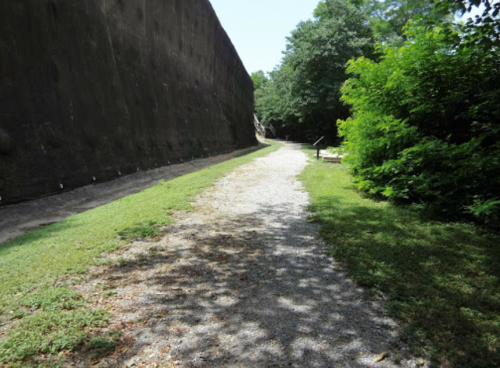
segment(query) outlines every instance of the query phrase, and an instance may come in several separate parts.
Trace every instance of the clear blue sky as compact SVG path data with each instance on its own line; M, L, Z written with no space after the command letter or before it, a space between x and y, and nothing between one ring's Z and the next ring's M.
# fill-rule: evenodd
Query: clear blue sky
M231 39L249 74L261 70L268 72L272 71L280 62L282 58L282 53L285 49L286 39L299 22L312 18L313 12L320 0L209 0L215 10L222 25ZM471 16L478 14L479 10L475 8ZM468 14L464 18L472 17Z
M280 63L286 43L286 38L299 22L312 18L314 10L320 0L209 0L216 12L222 25L231 39L249 74L261 70L268 72Z

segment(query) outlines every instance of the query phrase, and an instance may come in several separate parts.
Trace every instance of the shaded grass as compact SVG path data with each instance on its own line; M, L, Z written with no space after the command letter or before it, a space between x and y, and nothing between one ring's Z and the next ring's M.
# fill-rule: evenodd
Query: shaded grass
M311 197L310 209L313 213L311 220L321 225L320 235L331 247L331 253L340 261L344 262L351 276L360 284L388 297L388 306L392 315L403 321L404 337L418 353L425 353L438 363L448 367L500 367L500 239L498 235L486 232L471 224L438 222L423 218L415 207L400 207L368 198L357 191L345 167L314 160L300 176Z
M72 217L42 229L25 234L0 246L0 326L4 325L5 337L0 339L0 363L12 362L21 360L21 366L27 366L30 357L40 353L55 354L60 351L76 349L86 341L88 350L99 356L110 351L116 343L113 339L93 338L85 332L88 327L97 325L106 319L99 311L84 311L85 304L80 295L66 287L55 287L55 281L68 274L80 274L85 272L88 266L94 264L101 253L114 250L133 239L157 237L160 233L159 228L173 221L171 214L179 210L191 211L193 197L209 186L217 179L239 166L278 149L280 144L273 145L257 151L166 182L162 182L146 190ZM31 366L37 366L30 360Z
M107 355L113 352L115 348L119 345L118 340L120 335L116 334L108 334L108 336L102 336L92 337L88 343L85 349L87 353L91 353L90 354L91 361L92 360L98 359Z

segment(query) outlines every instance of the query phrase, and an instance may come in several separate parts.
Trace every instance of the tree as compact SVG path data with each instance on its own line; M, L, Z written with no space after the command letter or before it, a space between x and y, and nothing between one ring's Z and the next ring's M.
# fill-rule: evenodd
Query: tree
M266 86L269 80L266 76L264 72L260 70L251 74L251 78L254 84L254 90L256 91Z
M273 124L278 130L281 128L289 129L293 127L297 120L297 112L293 104L293 99L291 93L291 88L294 77L293 69L285 66L281 66L270 73L268 81L264 87L259 89L255 93L257 115L264 125Z
M348 0L348 2L363 11L366 15L376 41L387 44L401 46L404 39L403 27L411 20L420 17L428 17L432 15L440 18L448 16L448 12L442 13L436 13L432 0ZM324 11L324 1L319 4L316 13L321 16Z
M273 121L279 126L293 130L296 138L313 139L318 135L328 135L331 141L337 138L335 120L347 117L348 110L340 101L340 89L347 77L344 66L351 58L370 53L373 42L363 11L341 0L328 0L323 3L324 13L310 21L300 23L287 40L287 46L281 67L271 73L271 83L256 95L256 107L264 122Z
M465 24L458 25L464 38L457 44L462 47L471 44L481 45L487 48L494 46L497 48L500 47L500 0L436 0L435 5L436 9L440 12L457 13L463 15L471 12L474 7L479 7L482 5L484 9L482 14L477 15L475 19L470 18Z

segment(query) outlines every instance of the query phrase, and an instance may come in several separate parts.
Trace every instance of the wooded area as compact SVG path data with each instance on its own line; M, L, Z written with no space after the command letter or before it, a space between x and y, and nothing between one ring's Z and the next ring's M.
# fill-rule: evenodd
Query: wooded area
M478 0L421 0L417 1L401 0L325 0L320 2L314 13L314 19L300 23L290 35L281 65L267 75L263 72L253 73L257 115L264 124L272 124L284 135L291 135L292 139L311 141L325 134L330 144L341 145L349 154L345 161L349 163L360 189L389 199L417 204L449 218L464 217L497 226L500 218L500 34L500 1ZM479 9L480 13L473 19L467 14Z

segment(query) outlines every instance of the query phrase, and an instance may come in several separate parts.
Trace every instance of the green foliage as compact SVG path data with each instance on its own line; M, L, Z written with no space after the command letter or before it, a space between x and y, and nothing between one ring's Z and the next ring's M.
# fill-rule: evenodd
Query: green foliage
M40 289L25 295L19 300L19 305L34 310L40 309L44 311L71 310L84 305L85 303L82 299L81 295L75 291L66 287L54 287L42 286Z
M464 36L459 44L460 49L471 45L474 47L484 47L488 48L495 47L500 47L500 0L435 0L435 8L441 12L455 12L463 16L467 15L476 7L483 7L483 11L473 19L469 17L466 23L458 25L461 31Z
M293 103L293 98L291 94L291 88L294 78L294 74L292 68L284 66L269 73L270 79L266 86L260 89L255 92L255 104L257 115L264 125L271 123L276 125L276 127L289 127L296 123L298 118L298 112Z
M37 290L19 297L17 305L30 308L32 314L17 315L6 331L7 339L0 341L0 363L4 364L25 361L24 366L35 365L27 362L36 354L47 354L51 356L63 351L72 351L78 348L90 336L88 328L98 326L102 327L107 325L108 317L107 311L99 310L90 311L83 309L85 303L80 294L66 287L48 287L44 286Z
M155 219L151 219L137 223L118 232L118 234L122 240L132 241L139 239L149 239L158 237L160 234L159 227L167 225L172 222L172 219L166 216L164 217L160 217Z
M440 28L429 30L421 26L412 25L407 28L408 41L400 49L378 46L383 59L377 63L363 57L349 63L348 71L357 76L348 81L343 88L343 100L352 106L353 117L339 123L341 135L346 139L346 147L350 154L346 160L352 164L352 170L361 189L393 199L424 203L449 216L472 213L481 219L493 223L499 221L500 209L495 200L500 189L500 74L499 49L472 47L455 48L463 35Z
M305 118L319 116L326 120L330 117L340 117L348 113L340 102L340 89L347 77L345 70L345 65L351 58L360 56L370 53L372 42L369 30L363 25L366 20L363 12L343 1L333 0L327 0L323 16L315 20L301 23L288 39L287 49L285 53L284 64L290 67L294 72L294 77L292 87L292 95L296 100L301 116Z
M326 135L330 138L336 138L336 128L334 122L339 118L345 118L349 112L340 101L340 88L346 79L345 64L349 59L369 53L373 44L364 13L355 7L341 0L329 0L323 3L324 12L314 20L300 23L288 39L287 47L282 65L270 74L270 80L267 85L256 92L256 106L257 114L265 124L271 123L278 128L283 128L296 139L313 139L320 135Z
M269 80L268 79L265 74L261 69L260 71L252 73L251 78L254 84L254 88L256 92L258 90L261 88L265 88Z
M119 334L115 333L116 334L109 334L109 336L97 336L91 337L85 348L86 351L90 352L90 358L93 360L101 358L108 355L112 353L118 345Z
M448 11L438 13L433 6L432 1L426 0L348 0L348 2L361 10L365 13L374 37L376 41L389 45L396 46L401 46L405 36L403 32L403 28L410 20L422 17L430 17L440 19L448 15ZM314 14L318 17L322 17L325 13L325 1L321 1Z
M313 159L301 175L301 179L310 196L311 219L320 224L320 235L331 247L331 253L339 261L347 265L348 273L361 285L372 288L374 295L384 294L391 314L399 319L404 329L401 337L408 342L414 355L427 355L440 366L473 368L500 367L500 251L498 234L486 232L468 223L443 223L423 218L418 208L393 205L385 201L378 201L368 198L358 191L345 165L334 165ZM311 159L316 151L310 150Z
M350 59L358 57L374 58L373 50L374 42L378 41L388 46L401 46L406 38L402 28L409 20L424 17L431 19L435 22L450 18L450 9L440 10L428 0L321 0L315 10L314 19L300 23L290 35L282 64L271 73L263 89L260 80L264 73L257 74L253 77L256 88L255 98L257 115L264 124L272 124L283 135L291 135L293 139L312 140L322 135L326 136L326 143L338 143L336 127L334 123L337 119L346 119L349 115L349 110L340 101L340 88L349 75L346 71L346 64Z
M89 335L85 332L86 327L99 326L106 326L108 318L106 314L103 310L92 311L88 312L80 309L75 311L65 312L60 311L40 312L22 319L14 332L8 333L9 337L5 342L0 345L0 363L7 363L13 361L21 361L40 353L47 354L56 354L62 351L69 350L74 350L80 346Z

